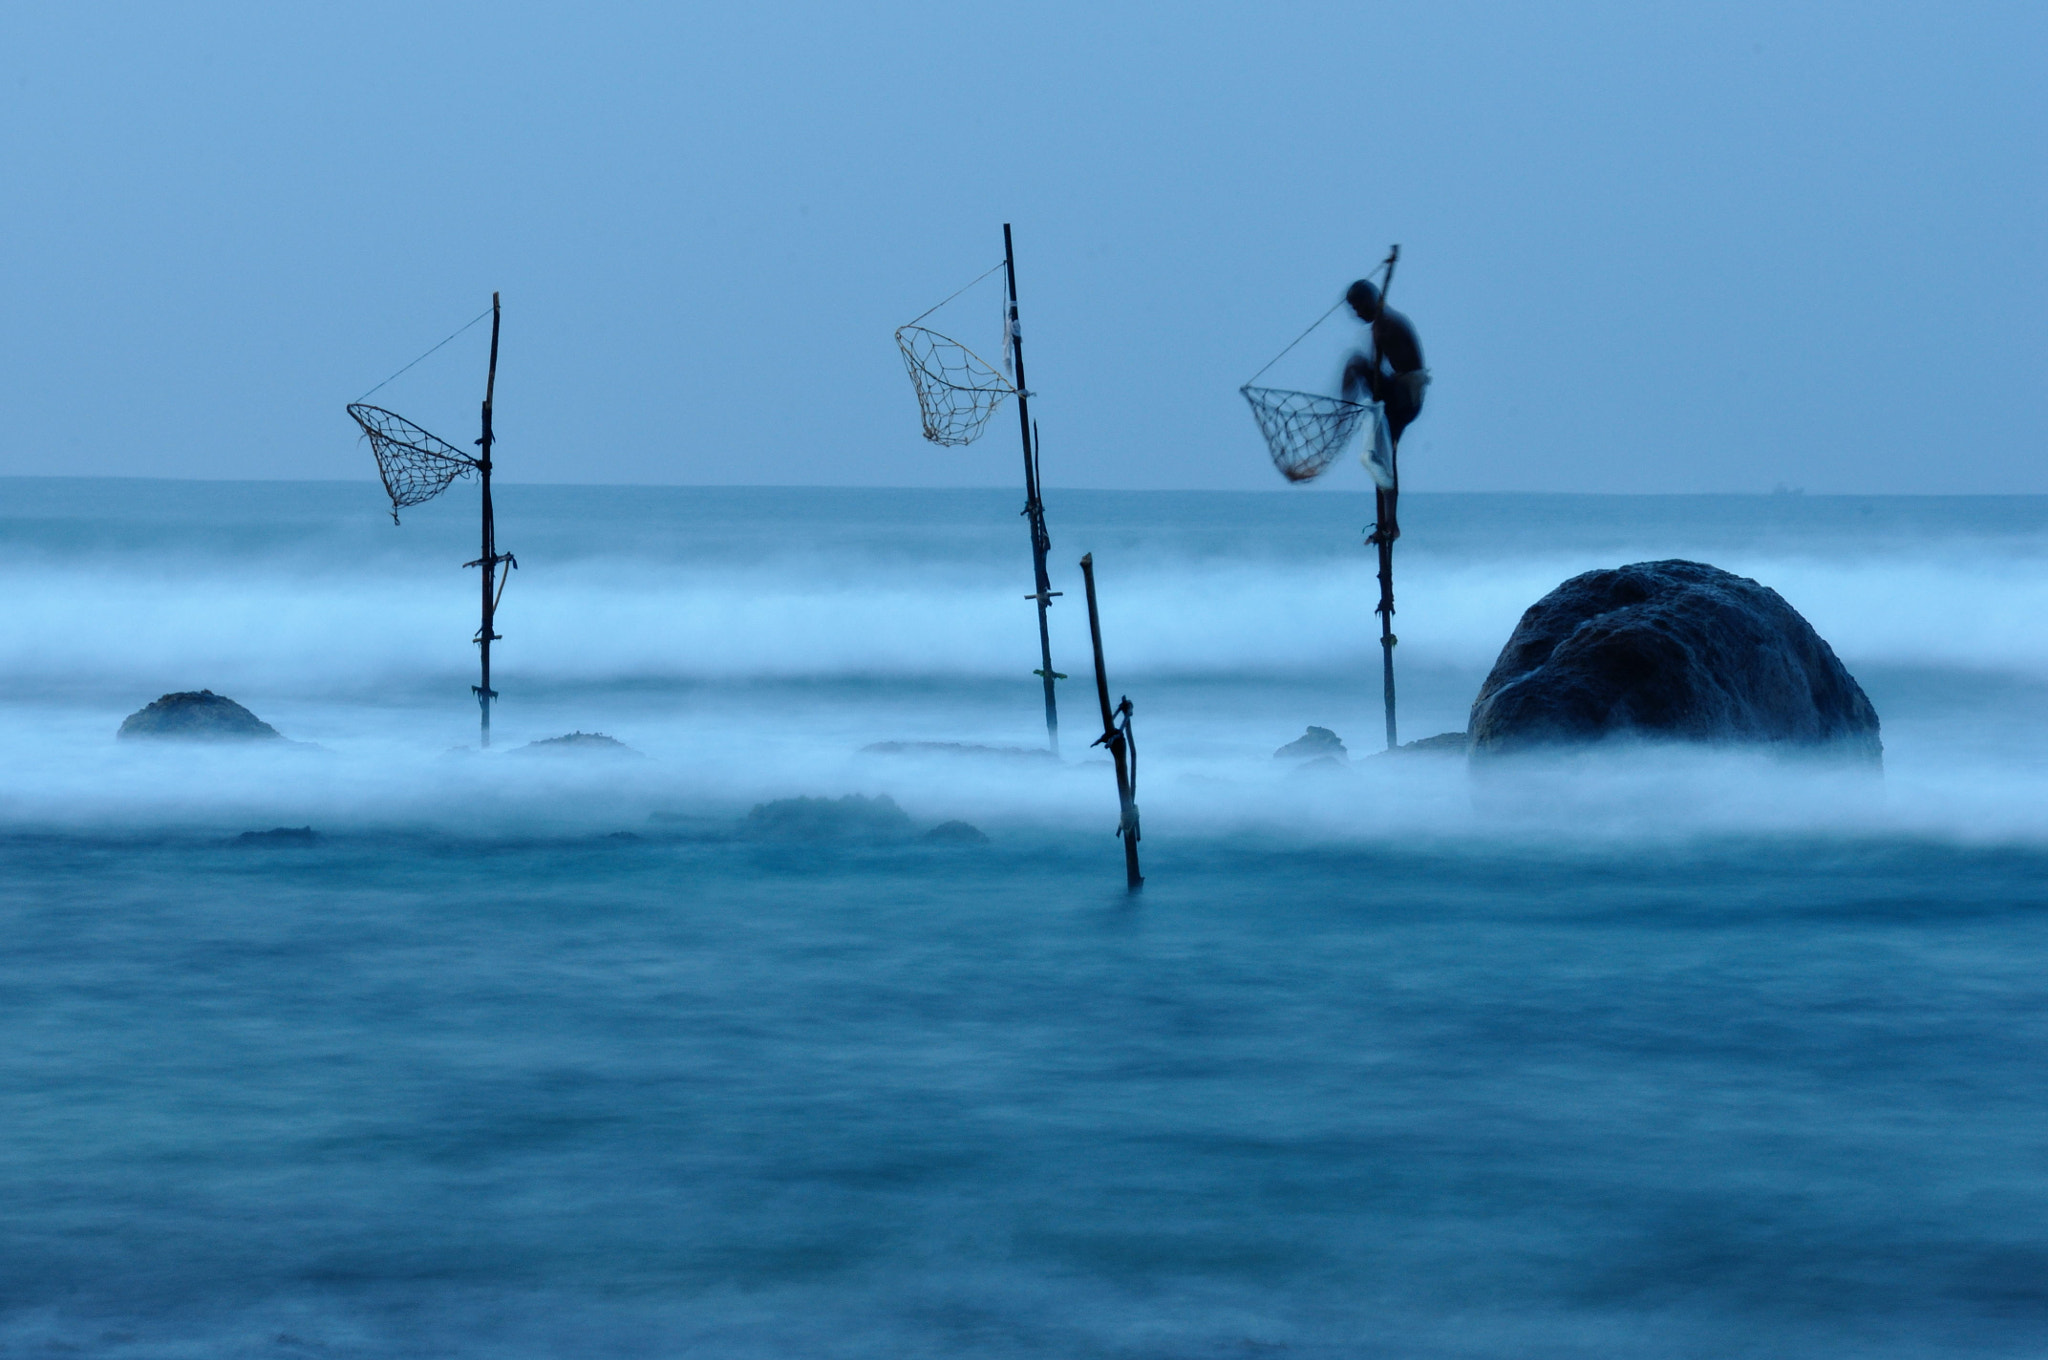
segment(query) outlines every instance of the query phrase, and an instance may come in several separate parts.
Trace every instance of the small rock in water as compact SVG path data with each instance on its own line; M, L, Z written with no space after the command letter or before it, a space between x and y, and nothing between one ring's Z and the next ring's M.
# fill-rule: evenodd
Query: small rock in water
M780 839L807 840L892 837L906 835L912 826L909 817L886 793L872 798L861 795L847 795L839 799L804 797L776 800L754 806L742 821L742 829L749 834Z
M922 838L927 841L950 844L987 844L990 838L978 828L969 823L959 820L951 820L935 826L926 832Z
M1340 738L1330 729L1312 725L1307 727L1304 735L1274 751L1274 758L1307 760L1321 758L1332 758L1339 761L1348 760L1348 752Z
M1058 757L1050 750L1042 747L991 746L979 744L937 741L907 741L894 740L872 743L859 749L859 755L944 755L1057 761Z
M547 754L646 757L607 734L576 731L562 736L534 741L514 750L513 754Z
M1403 743L1392 749L1373 753L1377 756L1418 754L1456 756L1466 755L1469 748L1469 736L1465 731L1455 731Z
M321 838L309 825L301 828L279 827L264 831L247 831L240 834L233 843L240 846L302 847L316 844Z
M209 691L167 693L126 718L116 734L121 739L157 739L213 741L280 740L282 734L238 703Z

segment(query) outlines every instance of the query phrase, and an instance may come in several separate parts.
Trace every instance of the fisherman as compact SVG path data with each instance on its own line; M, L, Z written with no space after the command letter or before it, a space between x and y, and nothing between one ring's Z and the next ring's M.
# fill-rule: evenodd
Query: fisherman
M1370 326L1370 348L1354 354L1344 368L1341 394L1346 401L1357 401L1364 394L1381 405L1393 449L1397 451L1401 435L1420 413L1430 376L1424 366L1417 332L1406 316L1385 306L1380 290L1367 280L1358 280L1347 289L1346 300L1360 320ZM1398 484L1377 490L1378 517L1370 543L1390 543L1399 537L1396 509Z

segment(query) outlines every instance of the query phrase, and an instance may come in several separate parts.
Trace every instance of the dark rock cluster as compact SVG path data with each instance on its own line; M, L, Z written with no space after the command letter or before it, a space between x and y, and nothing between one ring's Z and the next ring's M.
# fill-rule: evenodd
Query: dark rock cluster
M793 797L755 805L743 820L742 829L748 835L783 840L874 839L909 835L912 821L887 793L869 797L855 794L836 799L817 797Z
M1467 754L1469 747L1469 737L1465 731L1444 733L1403 743L1389 750L1376 753L1381 756L1425 755L1446 756L1461 756Z
M1347 749L1341 739L1331 729L1312 725L1307 727L1303 736L1277 749L1274 753L1274 759L1311 760L1328 757L1340 761L1348 759Z
M601 733L586 733L579 730L562 736L536 740L514 750L513 754L624 756L644 758L641 753L612 737Z
M238 703L208 690L166 694L126 718L117 732L117 738L224 741L279 740L282 734Z
M914 824L908 814L886 793L870 797L856 794L838 798L812 797L785 798L755 805L740 822L740 834L748 838L781 841L873 842L905 840L911 836ZM990 838L978 828L962 820L948 820L930 828L918 839L940 845L985 845ZM655 813L653 821L679 820L674 814Z
M311 826L298 827L279 827L264 831L244 831L231 844L243 847L285 847L289 848L308 847L318 844L321 838Z

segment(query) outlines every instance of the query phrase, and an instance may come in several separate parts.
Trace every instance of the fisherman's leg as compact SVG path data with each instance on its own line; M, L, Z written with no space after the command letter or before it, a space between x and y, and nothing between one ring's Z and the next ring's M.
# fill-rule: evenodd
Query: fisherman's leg
M1419 413L1420 407L1419 391L1408 384L1396 381L1382 386L1386 388L1382 403L1382 414L1387 424L1389 440L1395 455L1395 466L1398 467L1398 451L1403 434ZM1378 491L1378 503L1384 541L1390 543L1400 537L1397 514L1398 482L1395 487Z
M1420 396L1406 383L1396 381L1386 385L1387 389L1382 405L1383 413L1387 422L1391 441L1397 449L1404 432L1419 415L1421 405Z

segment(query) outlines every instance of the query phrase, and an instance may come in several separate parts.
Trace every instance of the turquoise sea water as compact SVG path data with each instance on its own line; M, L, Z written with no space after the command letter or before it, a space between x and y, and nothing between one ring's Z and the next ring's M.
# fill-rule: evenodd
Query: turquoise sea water
M521 558L500 618L498 746L474 752L469 489L389 525L374 486L26 481L0 484L0 720L9 760L0 800L0 1336L8 1352L135 1356L2034 1356L2048 1343L2048 893L2048 683L2048 500L1404 497L1400 624L1405 737L1452 729L1520 610L1573 570L1654 556L1704 559L1775 585L1834 643L1885 719L1882 782L1729 754L1634 752L1560 763L1478 796L1457 761L1371 759L1380 717L1363 496L1050 494L1065 758L862 755L877 740L1042 743L1023 524L1007 494L506 487L499 536ZM1124 895L1109 767L1091 755L1078 555L1097 557L1113 685L1137 703L1148 888ZM167 689L230 693L305 746L195 753L114 743L120 717ZM765 837L745 814L764 799L889 794L907 814L904 835ZM1270 754L1313 722L1352 745L1350 771L1300 775ZM646 759L548 760L513 748L576 728L614 734ZM918 833L955 817L983 828L987 845L933 844ZM318 841L246 844L240 832L306 824Z

